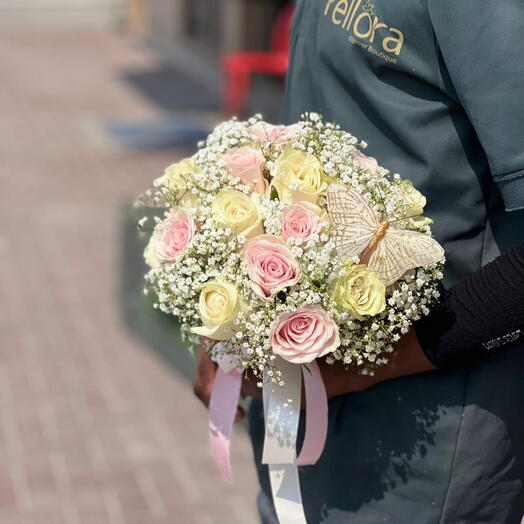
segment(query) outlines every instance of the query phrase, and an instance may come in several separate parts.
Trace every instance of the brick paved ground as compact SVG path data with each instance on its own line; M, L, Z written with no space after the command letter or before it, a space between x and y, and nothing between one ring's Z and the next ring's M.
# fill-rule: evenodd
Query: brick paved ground
M189 385L163 366L157 358L122 326L116 300L119 205L140 191L174 156L173 152L138 153L122 151L107 143L97 129L104 118L146 118L159 114L156 106L123 82L123 71L155 69L155 60L120 37L102 33L50 34L0 35L0 323L0 524L198 524L255 522L254 501L256 486L249 446L244 433L237 434L233 465L237 482L229 486L217 475L207 450L206 413L193 398Z

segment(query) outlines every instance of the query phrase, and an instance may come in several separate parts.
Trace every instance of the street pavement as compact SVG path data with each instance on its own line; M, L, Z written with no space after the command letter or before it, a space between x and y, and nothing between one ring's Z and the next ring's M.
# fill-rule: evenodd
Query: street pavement
M205 410L193 396L190 383L166 366L150 348L123 325L118 298L120 258L120 215L122 206L149 185L152 178L187 151L170 148L128 149L112 139L106 122L147 121L164 118L166 110L151 94L128 80L166 69L154 56L122 36L105 32L15 32L0 34L0 266L0 524L255 524L256 482L249 441L240 427L235 435L232 465L235 481L230 485L219 477L208 451ZM178 87L171 71L166 77L165 88L175 96L187 97L186 86ZM156 75L157 89L163 81Z

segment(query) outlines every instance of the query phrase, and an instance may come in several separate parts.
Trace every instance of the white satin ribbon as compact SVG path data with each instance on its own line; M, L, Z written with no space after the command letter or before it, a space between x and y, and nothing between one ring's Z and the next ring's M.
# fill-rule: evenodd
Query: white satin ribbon
M262 464L294 464L296 457L296 441L300 414L301 400L301 369L299 365L293 364L279 358L275 364L282 374L283 387L273 383L268 376L264 381L263 394L265 408L265 437Z
M300 484L298 474L298 468L293 464L268 464L273 499L278 519L280 524L307 524L300 491Z
M265 421L265 436L262 463L269 465L269 473L274 504L280 524L307 524L303 508L298 472L296 464L296 444L300 411L302 369L299 365L293 364L279 358L275 365L282 373L283 387L272 383L267 378L264 382L263 394Z

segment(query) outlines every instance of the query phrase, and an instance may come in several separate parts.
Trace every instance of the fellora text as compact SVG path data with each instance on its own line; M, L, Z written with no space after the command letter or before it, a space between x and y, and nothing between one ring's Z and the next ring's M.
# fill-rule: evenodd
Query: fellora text
M373 11L374 7L368 0L366 4L362 6L362 0L326 0L324 11L324 15L334 24L347 31L352 33L355 37L366 42L380 44L386 54L399 56L402 50L404 43L404 36L403 32L380 21ZM354 44L350 37L349 41ZM373 54L379 54L379 52Z

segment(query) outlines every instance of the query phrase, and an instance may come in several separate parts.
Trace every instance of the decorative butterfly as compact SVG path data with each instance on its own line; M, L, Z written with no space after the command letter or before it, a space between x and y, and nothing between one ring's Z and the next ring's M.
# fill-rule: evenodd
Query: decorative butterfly
M330 218L335 227L333 237L338 255L346 259L352 258L356 255L360 257L361 262L365 260L368 266L375 270L386 286L393 284L408 271L415 268L434 264L445 260L444 251L438 242L429 236L419 232L402 229L394 223L380 220L380 215L370 207L364 198L355 190L339 184L331 184L327 191L327 205Z

